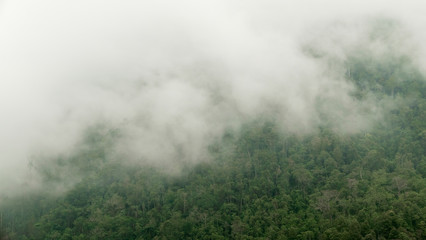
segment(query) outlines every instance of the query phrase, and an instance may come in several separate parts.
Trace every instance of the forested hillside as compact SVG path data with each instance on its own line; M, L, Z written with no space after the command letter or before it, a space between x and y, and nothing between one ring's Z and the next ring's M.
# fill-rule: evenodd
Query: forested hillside
M346 78L356 85L353 97L360 100L370 98L389 106L383 109L383 117L366 130L355 133L342 133L326 122L308 135L285 131L280 120L266 117L245 123L240 129L229 129L223 137L209 147L210 160L193 165L188 163L179 174L170 174L154 167L123 162L107 157L115 138L120 138L120 130L100 124L89 128L81 143L83 147L69 156L45 161L45 165L33 165L34 171L40 173L47 188L64 190L59 193L47 190L1 199L1 239L216 239L426 239L426 80L406 58L389 56L389 61L367 61L361 53L347 61L348 72Z

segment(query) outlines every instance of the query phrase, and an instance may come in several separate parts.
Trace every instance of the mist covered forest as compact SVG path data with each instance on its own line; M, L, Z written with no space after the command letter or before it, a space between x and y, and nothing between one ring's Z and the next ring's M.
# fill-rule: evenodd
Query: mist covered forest
M236 32L235 50L221 45L233 44L234 34L225 40L197 38L194 33L192 44L208 50L202 54L180 42L184 37L171 38L164 43L142 42L149 47L122 50L129 60L116 53L110 55L123 61L102 62L101 67L89 64L93 59L78 64L91 66L88 75L77 63L69 72L56 69L52 75L31 68L26 68L34 78L69 76L95 80L89 84L82 81L71 85L66 81L39 95L49 95L45 103L56 99L59 105L22 104L29 115L16 115L16 119L28 118L40 132L30 132L20 120L13 126L1 119L0 126L11 130L7 138L1 137L2 152L0 166L0 240L167 239L324 239L337 240L426 239L426 77L420 52L409 27L403 22L390 17L379 16L360 21L336 21L314 27L303 33L293 54L293 43L269 54L269 42L285 42L286 37L268 35L258 29L253 33L257 41L245 37L250 36L233 17L229 18L231 27L225 33ZM121 66L137 61L140 53L147 53L147 59L139 73L139 64L128 68ZM168 30L155 29L160 38L169 37ZM45 57L46 63L57 62L55 54ZM11 71L0 75L3 80L13 75ZM0 103L3 113L15 114ZM30 94L28 102L38 101L37 96ZM32 148L14 148L29 142ZM40 85L50 86L51 82L39 80ZM253 51L253 58L243 55L248 51ZM98 80L111 77L125 80ZM183 47L182 53L175 53L174 49ZM141 72L144 77L130 80ZM147 51L154 44L159 50ZM100 69L105 75L92 74ZM61 52L69 58L73 53ZM41 113L45 118L33 117Z
M326 121L311 134L300 135L282 130L274 118L263 117L244 123L239 129L228 129L222 137L207 148L212 160L184 166L181 173L171 175L154 167L140 166L136 164L123 164L108 157L113 146L120 137L120 128L112 128L106 124L96 124L87 128L78 148L69 156L51 159L48 164L32 167L43 177L43 185L54 188L60 182L72 181L67 176L81 176L77 182L60 194L51 194L48 190L2 199L1 210L2 239L426 239L426 82L423 75L411 66L410 60L403 57L370 61L362 56L354 56L347 64L347 78L357 86L352 96L359 100L368 96L379 100L393 101L394 105L371 129L354 134L337 133Z

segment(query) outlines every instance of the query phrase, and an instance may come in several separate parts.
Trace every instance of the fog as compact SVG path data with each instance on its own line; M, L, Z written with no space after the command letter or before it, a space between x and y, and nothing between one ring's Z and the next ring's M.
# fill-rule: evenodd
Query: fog
M426 18L424 14L426 6L422 1L299 1L167 1L145 1L79 0L69 1L47 0L32 1L20 0L6 1L0 3L0 193L8 193L28 182L32 174L28 166L32 155L41 153L49 155L65 154L71 151L88 126L101 122L120 129L124 135L114 151L133 161L161 166L176 166L181 162L207 161L206 148L228 128L237 128L244 122L263 116L272 116L285 131L302 134L311 132L323 122L322 114L328 115L336 131L349 134L368 129L374 121L380 120L387 103L368 98L361 101L354 99L351 93L355 88L346 78L348 69L344 68L347 56L361 48L377 57L390 53L408 55L419 68L426 69L424 62L426 50L421 44L425 41ZM376 19L391 19L399 26L387 38L375 41L367 40ZM315 58L309 52L321 53L322 58Z

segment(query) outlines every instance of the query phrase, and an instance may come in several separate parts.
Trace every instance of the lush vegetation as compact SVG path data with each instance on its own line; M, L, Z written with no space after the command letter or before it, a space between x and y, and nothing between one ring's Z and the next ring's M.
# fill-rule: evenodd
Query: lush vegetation
M426 82L406 58L390 57L391 62L367 62L360 56L347 60L352 70L349 79L358 85L353 97L360 100L373 96L378 101L390 101L393 107L384 112L385 118L368 131L351 134L335 132L333 126L325 124L309 135L287 133L280 129L280 123L273 120L261 120L247 123L238 130L229 130L218 143L211 145L209 151L212 156L211 161L186 166L179 176L171 176L155 168L125 164L110 160L107 153L120 133L105 126L90 127L82 143L83 147L70 156L57 158L34 167L44 178L45 185L61 182L69 182L70 189L59 195L43 192L39 192L2 200L1 211L1 239L234 239L426 239Z

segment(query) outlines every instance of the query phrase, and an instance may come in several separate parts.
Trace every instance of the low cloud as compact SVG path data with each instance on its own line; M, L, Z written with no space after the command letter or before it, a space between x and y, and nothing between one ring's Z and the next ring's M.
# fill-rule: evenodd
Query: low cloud
M390 53L407 56L421 69L425 50L421 45L426 21L421 1L400 2L392 1L372 1L368 3L332 1L302 1L290 4L279 1L165 1L79 1L6 1L0 5L0 130L0 192L9 192L28 181L30 174L28 164L34 154L48 155L67 154L72 151L87 127L102 122L120 130L123 136L117 145L116 152L134 160L157 165L172 165L181 161L196 162L206 160L206 146L222 135L225 129L237 127L243 122L265 115L273 116L286 132L308 133L326 121L331 122L337 131L351 133L370 128L371 123L380 119L385 103L369 97L360 100L353 97L355 85L348 80L348 57L362 50L378 60ZM386 30L387 23L394 24ZM375 39L371 34L381 35Z

